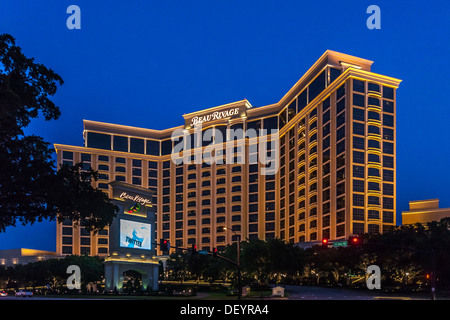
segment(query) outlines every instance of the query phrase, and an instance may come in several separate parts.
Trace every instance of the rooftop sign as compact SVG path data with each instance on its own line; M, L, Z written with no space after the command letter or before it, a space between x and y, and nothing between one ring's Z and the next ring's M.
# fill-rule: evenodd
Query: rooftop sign
M235 118L246 115L246 110L252 106L246 100L242 100L237 102L222 106L212 108L201 111L191 113L184 115L186 128L191 128L195 126L209 122L228 119Z

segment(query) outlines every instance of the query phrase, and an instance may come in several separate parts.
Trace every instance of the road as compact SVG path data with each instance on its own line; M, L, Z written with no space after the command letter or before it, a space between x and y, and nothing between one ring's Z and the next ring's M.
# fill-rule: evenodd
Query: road
M291 300L381 300L385 299L404 300L428 300L431 298L426 295L391 294L385 294L375 290L358 290L339 288L333 288L306 286L299 286L287 285L286 290L289 294L288 299Z
M426 294L388 294L375 290L358 290L342 288L333 288L309 286L286 285L284 286L287 293L287 298L280 298L283 300L430 300L430 295ZM78 297L70 296L44 296L37 295L27 298L17 298L14 296L0 297L0 301L3 300L75 300L116 300L114 297L91 296L84 298L82 296ZM190 300L199 300L210 299L210 293L200 292L195 297L184 297L181 299ZM140 297L137 299L152 300L166 300L165 297ZM118 297L117 300L130 299L133 300L133 297ZM233 300L237 297L224 297L224 300ZM438 297L438 300L449 300L449 297ZM180 297L172 297L167 300L178 300ZM272 299L265 296L264 300ZM222 298L216 297L215 300L219 300ZM256 296L254 300L259 300ZM249 300L247 298L243 300Z

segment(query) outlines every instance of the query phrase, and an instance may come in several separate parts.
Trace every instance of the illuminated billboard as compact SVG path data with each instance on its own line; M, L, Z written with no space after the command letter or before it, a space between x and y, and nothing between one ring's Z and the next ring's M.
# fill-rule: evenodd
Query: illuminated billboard
M120 247L138 249L151 250L151 224L144 223L128 220L120 219Z

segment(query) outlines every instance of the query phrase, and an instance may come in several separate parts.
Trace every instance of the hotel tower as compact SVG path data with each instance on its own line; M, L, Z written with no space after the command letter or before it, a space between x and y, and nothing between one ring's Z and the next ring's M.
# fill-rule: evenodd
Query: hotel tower
M98 170L99 179L94 186L107 193L111 192L109 182L118 181L150 189L155 192L153 203L156 214L156 243L160 238L170 240L171 246L188 248L195 243L199 249L210 250L215 247L220 251L239 236L243 239L261 239L278 238L291 243L343 239L352 234L381 233L396 225L396 132L395 127L396 91L401 80L371 72L372 61L332 51L326 51L277 103L254 108L247 99L183 115L185 122L178 127L161 130L148 129L84 120L84 146L55 144L58 165L83 162L84 168ZM109 237L108 228L94 234L67 221L57 224L57 252L61 254L82 254L106 256L109 252ZM205 161L205 154L208 158L221 156L232 161ZM259 160L262 153L272 157L271 163ZM211 139L205 139L209 129ZM230 131L235 133L230 143ZM216 139L219 133L224 139Z

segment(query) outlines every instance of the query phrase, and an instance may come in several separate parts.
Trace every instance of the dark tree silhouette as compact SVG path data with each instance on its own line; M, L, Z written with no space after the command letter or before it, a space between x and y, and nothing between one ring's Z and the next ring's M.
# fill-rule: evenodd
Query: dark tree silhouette
M95 171L82 171L79 166L56 171L52 157L54 152L43 138L35 135L25 135L24 130L34 118L41 116L47 121L58 119L61 113L59 107L49 98L56 93L58 85L64 84L62 78L52 70L41 64L35 62L33 58L27 58L16 44L14 38L8 34L1 34L0 39L0 232L5 230L7 226L15 226L17 222L29 224L46 219L55 219L59 213L60 220L67 219L75 220L93 230L102 228L110 223L117 212L117 208L111 204L106 196L91 186L92 179L97 179Z

